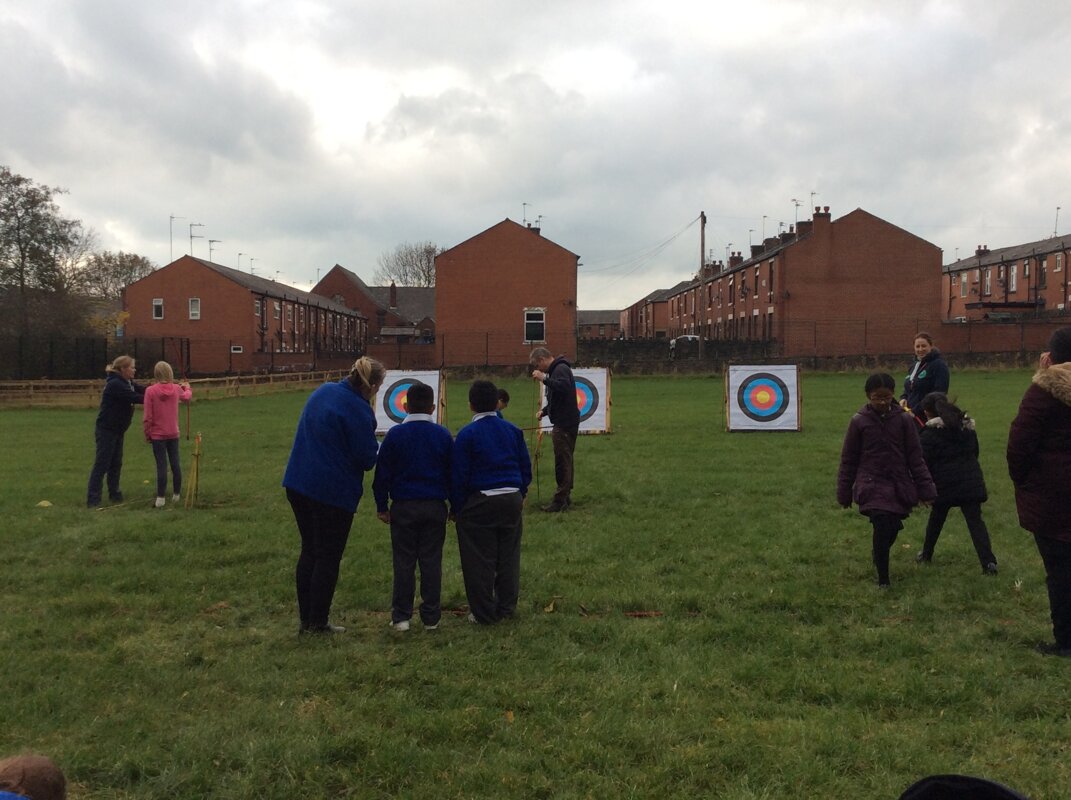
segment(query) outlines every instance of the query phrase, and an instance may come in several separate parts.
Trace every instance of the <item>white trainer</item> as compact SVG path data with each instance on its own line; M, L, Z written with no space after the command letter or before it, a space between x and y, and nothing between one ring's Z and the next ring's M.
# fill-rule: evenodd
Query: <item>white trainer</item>
M407 620L402 620L402 621L390 623L390 627L399 632L407 632L410 628L410 622Z
M161 508L165 507L166 502L164 497L157 497L155 500L155 508Z

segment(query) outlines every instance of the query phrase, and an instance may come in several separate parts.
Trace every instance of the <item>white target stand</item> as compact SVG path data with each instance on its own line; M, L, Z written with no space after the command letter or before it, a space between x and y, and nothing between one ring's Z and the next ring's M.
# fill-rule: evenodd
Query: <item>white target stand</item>
M725 388L726 431L801 431L801 400L799 367L794 365L759 366L731 365L726 373Z
M609 368L582 368L573 370L576 387L577 403L580 414L579 434L611 433L611 382ZM545 417L540 420L541 430L548 431L552 428L549 418Z
M376 434L385 434L391 427L402 422L407 415L405 404L409 387L416 383L423 383L432 387L435 400L435 420L442 425L445 417L446 380L443 374L437 370L416 371L388 370L385 375L384 381L375 399Z

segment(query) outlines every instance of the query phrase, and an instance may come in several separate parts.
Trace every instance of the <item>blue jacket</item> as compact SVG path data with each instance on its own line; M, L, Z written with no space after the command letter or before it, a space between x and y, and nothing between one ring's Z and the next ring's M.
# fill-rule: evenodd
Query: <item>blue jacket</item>
M368 401L345 379L336 383L325 384L316 389L309 397L299 420L292 449L283 479L283 486L324 504L355 512L363 492L363 473L375 467L378 445L375 435L375 415Z
M448 500L450 486L450 466L453 441L449 430L435 422L410 415L401 424L393 426L387 433L380 447L375 474L372 486L378 512L388 511L388 500Z
M102 393L100 409L96 421L96 426L102 429L120 433L125 432L131 423L133 412L133 404L142 404L146 387L124 379L116 372L107 373L106 383Z
M524 496L531 481L531 463L522 431L510 422L499 418L493 412L474 421L460 429L454 444L451 465L451 507L455 514L460 511L469 495L485 489L516 487Z

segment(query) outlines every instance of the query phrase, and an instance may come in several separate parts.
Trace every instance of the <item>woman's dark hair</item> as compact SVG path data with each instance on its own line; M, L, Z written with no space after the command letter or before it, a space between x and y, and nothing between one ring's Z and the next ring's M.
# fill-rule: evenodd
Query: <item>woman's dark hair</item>
M930 417L940 417L946 428L956 430L962 427L963 421L967 415L964 411L957 406L942 392L932 392L923 397L921 404L922 410Z
M892 376L887 373L881 372L876 372L867 377L864 389L865 394L869 395L872 392L882 388L894 390L896 385Z
M491 382L486 380L476 380L471 386L469 392L469 402L473 410L478 413L482 413L495 411L497 405L498 395L497 387Z
M914 337L913 341L921 338L925 340L932 346L934 342L932 335L930 333L923 331L919 331Z
M1049 342L1049 350L1051 362L1055 364L1060 363L1065 363L1071 361L1071 325L1057 330L1051 335Z

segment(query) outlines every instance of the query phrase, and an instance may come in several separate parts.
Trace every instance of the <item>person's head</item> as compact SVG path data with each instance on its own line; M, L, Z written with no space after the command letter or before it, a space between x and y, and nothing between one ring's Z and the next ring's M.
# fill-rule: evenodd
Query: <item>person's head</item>
M924 396L921 402L921 407L928 420L939 416L947 428L959 428L966 414L948 398L944 392L931 392Z
M379 361L365 356L356 360L351 368L348 379L353 388L360 392L366 399L371 400L381 386L385 377L386 369Z
M174 373L170 364L165 361L158 361L154 367L154 377L157 382L170 383L174 381Z
M498 411L504 409L509 406L510 396L507 390L503 388L498 389L497 403L496 407Z
M537 370L544 371L552 363L553 359L548 349L542 347L538 347L531 351L529 362L529 372Z
M886 411L892 406L894 399L895 380L887 373L880 372L871 374L866 380L864 390L870 406L880 413Z
M921 331L916 334L914 341L914 351L916 358L920 360L930 353L934 346L933 338L928 332Z
M471 386L469 392L469 400L470 408L476 413L495 412L498 399L498 391L496 386L492 382L485 380L475 380Z
M50 758L41 755L27 754L0 759L0 789L35 800L64 800L66 796L66 779L62 772Z
M411 414L431 414L434 410L434 392L431 386L420 382L415 382L409 386L407 393L406 404L407 412Z
M1049 353L1050 363L1055 364L1071 362L1071 325L1057 330L1051 335L1049 342Z
M136 370L135 360L128 355L121 355L116 358L106 368L106 372L118 374L121 377L128 380L132 378Z

